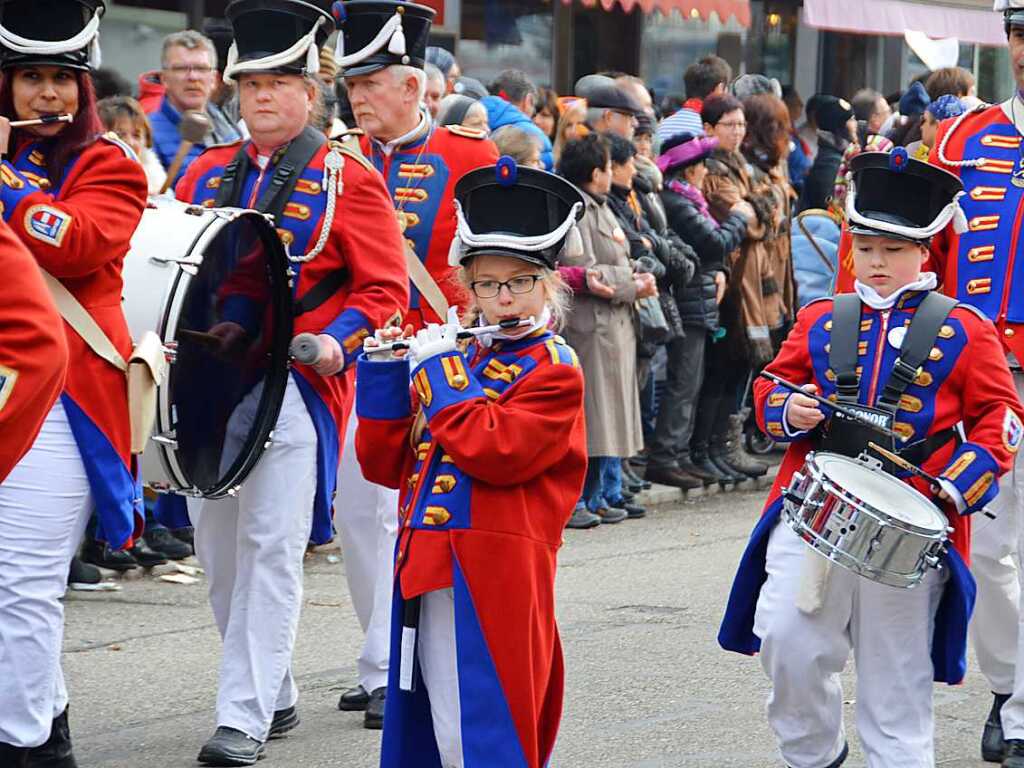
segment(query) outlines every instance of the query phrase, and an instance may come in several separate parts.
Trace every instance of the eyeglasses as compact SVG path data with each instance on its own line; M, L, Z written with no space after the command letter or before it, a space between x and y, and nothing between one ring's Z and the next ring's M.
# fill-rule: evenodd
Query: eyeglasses
M518 276L506 281L485 280L472 282L470 286L474 294L479 298L488 299L498 297L502 287L507 287L511 294L522 295L533 291L538 281L543 278L540 274Z
M720 122L716 125L729 129L746 129L748 123L744 122Z
M210 66L180 65L173 65L166 68L166 70L177 75L186 75L193 73L204 75L212 73L215 69Z

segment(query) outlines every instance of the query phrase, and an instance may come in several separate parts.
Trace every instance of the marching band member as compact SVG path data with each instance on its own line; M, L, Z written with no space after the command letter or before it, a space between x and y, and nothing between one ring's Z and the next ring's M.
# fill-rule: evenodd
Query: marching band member
M88 320L64 326L70 363L61 397L50 410L33 445L0 486L0 648L0 754L4 765L74 766L67 716L68 697L59 663L63 624L62 597L71 560L93 507L99 518L98 535L116 549L130 545L141 529L141 497L132 468L126 374L105 359L78 333L85 323L93 326L93 338L126 359L133 348L121 304L123 259L146 203L146 178L129 150L117 140L102 137L89 70L98 61L98 23L105 7L102 0L11 0L0 4L0 148L5 156L0 165L0 208L4 220L54 282L51 289L62 294L62 314L77 308ZM40 120L41 124L12 128L11 120ZM72 122L57 121L65 113Z
M902 456L938 478L942 489L930 489L920 480L907 481L927 495L936 493L953 529L943 570L933 570L911 591L880 584L840 568L816 568L827 562L808 548L787 524L780 524L781 493L812 448L856 457L874 435L850 420L831 417L826 433L818 433L827 416L813 399L761 380L754 389L759 423L773 438L791 443L764 512L743 555L718 640L725 649L751 654L757 652L773 686L767 713L785 763L793 768L841 766L848 752L843 724L843 697L839 678L852 648L857 664L857 725L869 768L923 768L934 765L932 680L958 684L965 674L967 626L974 600L974 581L967 567L972 514L997 495L997 478L1011 466L1024 436L1019 402L994 327L980 313L934 292L936 275L921 271L931 237L957 216L961 185L955 176L911 158L899 147L892 154L864 153L851 162L855 190L846 205L854 238L855 293L822 299L805 306L769 372L884 419L905 441ZM817 586L814 599L805 599L806 581ZM954 427L962 421L964 442Z
M408 342L415 364L410 395L410 360L387 349L361 357L357 374L358 456L368 480L402 491L401 524L395 564L391 654L381 765L387 768L506 766L537 768L547 765L557 733L563 696L563 663L554 610L555 567L562 531L581 490L586 464L582 375L574 351L548 330L549 319L559 320L568 297L554 271L564 243L580 244L574 225L584 208L580 194L570 183L543 171L516 167L509 157L466 175L455 188L462 212L450 256L482 325L531 317L530 325L481 337L460 352L456 340L460 327L454 310L445 326L429 325ZM400 332L394 328L377 334L377 342L393 340Z
M351 377L345 375L372 329L400 320L408 299L401 239L381 176L355 152L328 140L307 123L318 94L319 49L333 28L330 15L300 0L236 0L226 9L236 37L224 76L238 82L241 113L252 139L207 151L192 164L176 190L180 199L205 205L240 205L275 214L282 240L289 248L295 298L295 333L317 333L322 352L315 366L294 365L270 447L233 499L190 501L197 553L208 575L211 604L224 642L217 707L217 730L199 753L199 761L211 765L249 765L264 755L264 742L295 727L298 692L290 669L302 595L302 563L307 541L321 543L331 539L331 504L348 404L352 402ZM256 387L237 407L228 428L244 431L259 406L261 391ZM225 309L225 320L210 331L222 334L227 348L247 334L245 321Z
M448 304L462 306L466 299L446 259L455 229L454 185L467 171L496 163L498 151L482 132L457 126L437 127L423 107L425 54L434 10L411 2L335 2L332 9L339 29L338 56L352 109L361 132L361 150L384 176L408 250L410 273L410 310L408 321L418 330L427 322L443 322ZM339 470L336 520L345 556L345 571L350 593L366 638L357 661L359 685L341 695L338 705L341 710L364 711L364 727L382 727L389 658L391 571L395 544L398 498L394 491L369 483L362 477L353 451L346 451ZM353 444L357 419L353 418L345 438L346 449Z
M1020 210L1024 196L1024 160L1020 150L1024 129L1024 81L1024 0L996 0L995 9L1002 12L1009 48L1009 58L1019 91L1002 104L983 106L940 124L929 162L959 176L967 192L961 203L968 222L967 232L958 233L949 228L933 241L932 254L943 292L982 311L996 326L1019 393L1024 395L1024 282L1018 275L1024 243L1018 235ZM1024 467L1018 455L1014 471L1002 476L1000 493L990 508L997 518L980 526L972 542L972 571L977 581L978 599L971 632L978 663L994 695L991 710L982 733L982 759L1012 768L1024 768L1024 613L1021 606L1024 581Z
M68 347L60 317L31 254L5 222L0 227L0 265L4 278L0 283L0 433L5 437L0 443L0 484L32 445L47 415L61 392L68 363Z

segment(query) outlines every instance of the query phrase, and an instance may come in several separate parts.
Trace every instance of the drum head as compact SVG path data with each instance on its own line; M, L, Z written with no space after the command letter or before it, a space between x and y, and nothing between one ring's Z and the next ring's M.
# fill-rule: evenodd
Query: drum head
M887 516L926 531L945 530L946 524L944 516L931 502L916 490L900 480L879 470L874 470L853 459L835 454L817 453L815 460L824 475L851 495Z
M262 453L276 423L289 374L288 346L292 335L292 307L286 255L276 232L264 217L251 211L215 221L195 244L189 258L202 257L202 262L194 276L179 275L184 292L183 299L168 306L175 316L166 318L167 336L177 341L177 358L169 373L170 410L176 442L173 454L181 475L205 497L216 498L234 491L251 470Z

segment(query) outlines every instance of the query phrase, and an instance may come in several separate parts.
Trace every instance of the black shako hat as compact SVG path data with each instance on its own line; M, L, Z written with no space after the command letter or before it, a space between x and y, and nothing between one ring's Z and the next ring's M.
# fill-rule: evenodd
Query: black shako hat
M99 24L106 7L103 0L0 0L0 67L6 68L27 65L54 65L86 71L101 65L98 37Z
M1004 25L1005 30L1008 35L1012 26L1024 26L1024 0L995 0L994 10L1003 13Z
M412 3L381 0L336 0L332 6L332 14L339 31L336 49L336 57L343 76L355 76L369 74L392 65L407 65L423 70L431 23L436 12L429 7Z
M584 214L584 200L582 194L573 184L554 174L541 170L518 166L511 157L502 156L496 165L478 168L464 175L457 183L455 189L457 222L456 235L449 253L450 266L460 266L475 256L489 254L510 256L553 270L564 247L581 248L581 241L575 224Z
M235 40L228 51L224 77L229 82L245 72L314 75L319 72L319 52L333 30L333 23L329 14L313 5L299 0L234 0L226 9L226 16L232 27Z
M603 109L623 112L638 116L644 112L643 107L625 88L620 87L616 81L603 75L587 75L577 81L574 91L576 96L586 99L588 108Z
M958 201L963 192L963 184L957 176L933 165L912 159L905 148L897 147L891 153L868 152L857 155L850 163L851 189L847 199L847 213L851 234L883 236L923 243L943 229L952 220L959 231L966 223Z

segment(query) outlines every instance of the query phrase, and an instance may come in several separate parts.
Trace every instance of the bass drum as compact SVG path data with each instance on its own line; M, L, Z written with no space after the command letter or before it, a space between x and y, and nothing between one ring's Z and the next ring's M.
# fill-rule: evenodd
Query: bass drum
M159 388L154 434L142 458L143 481L155 490L212 498L234 494L269 444L285 392L290 365L288 349L292 334L292 296L286 252L270 220L254 210L208 209L162 198L151 200L132 239L123 269L125 311L133 337L154 330L163 342L170 364L168 376ZM228 439L228 422L243 399L259 390L259 406L247 425L245 440Z

